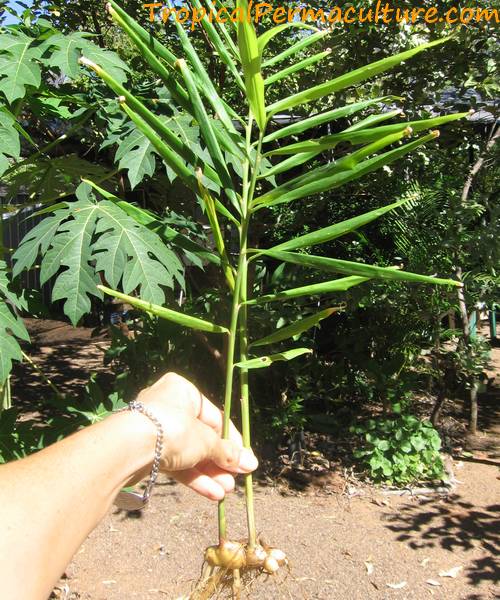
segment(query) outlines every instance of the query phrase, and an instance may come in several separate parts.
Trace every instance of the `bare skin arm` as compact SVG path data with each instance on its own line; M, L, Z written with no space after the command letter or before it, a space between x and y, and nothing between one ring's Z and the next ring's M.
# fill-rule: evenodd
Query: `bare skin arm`
M148 474L154 453L156 428L146 416L132 411L116 414L65 439L27 458L0 467L0 586L2 598L10 600L45 600L77 549L110 508L116 495L122 487L138 481ZM208 498L218 500L234 488L234 474L248 472L256 468L257 462L251 451L243 449L240 435L233 426L230 441L220 440L222 413L182 377L170 372L138 397L163 423L165 434L161 469Z

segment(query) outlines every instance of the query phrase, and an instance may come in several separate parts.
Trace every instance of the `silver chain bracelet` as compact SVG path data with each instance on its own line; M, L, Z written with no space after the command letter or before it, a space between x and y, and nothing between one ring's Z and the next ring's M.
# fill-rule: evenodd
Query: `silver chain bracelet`
M158 476L163 446L163 441L164 433L162 424L152 412L141 402L136 400L129 403L127 407L121 409L115 412L134 411L143 414L151 420L156 427L157 433L153 463L149 478L144 491L142 494L136 492L120 491L115 499L114 503L118 508L129 511L140 510L146 506L150 498L152 489L156 481Z

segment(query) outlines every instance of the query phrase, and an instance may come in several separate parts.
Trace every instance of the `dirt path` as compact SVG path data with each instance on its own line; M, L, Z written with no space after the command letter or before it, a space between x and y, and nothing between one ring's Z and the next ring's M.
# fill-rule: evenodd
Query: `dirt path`
M292 599L417 599L435 597L450 600L486 600L500 595L498 565L494 561L500 549L499 511L500 485L497 467L469 462L456 469L460 484L448 498L412 498L381 495L350 499L339 495L283 496L276 487L259 487L256 500L259 528L268 540L287 551L292 565L292 574L284 582L271 578L253 585L251 597L257 600ZM156 490L150 507L140 518L117 511L109 515L87 540L69 568L66 583L74 598L97 600L174 599L186 594L199 573L203 548L216 540L215 506L180 486L165 483ZM238 492L231 497L230 512L234 523L244 523L242 493ZM453 569L459 572L454 577L439 576ZM236 537L245 535L241 527L233 532Z

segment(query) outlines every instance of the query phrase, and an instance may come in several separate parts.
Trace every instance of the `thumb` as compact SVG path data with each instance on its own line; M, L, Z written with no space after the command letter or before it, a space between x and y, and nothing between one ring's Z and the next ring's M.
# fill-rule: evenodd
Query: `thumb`
M204 446L204 456L199 458L197 462L201 460L210 460L223 470L229 471L235 473L248 473L254 471L258 466L258 462L252 450L248 448L243 448L241 444L241 438L237 441L230 439L221 439L220 435L213 429L205 424L197 420L197 427L192 428L191 432L194 436L198 445Z
M255 470L258 466L258 462L251 449L244 448L233 440L221 439L217 433L212 429L205 426L204 429L205 440L208 447L208 458L214 462L219 467L227 471L238 473L247 473Z
M231 440L223 439L217 437L215 444L213 446L211 458L216 465L225 470L236 473L247 473L255 470L258 466L258 462L251 449L243 448L238 444Z
M225 470L234 472L239 470L240 455L241 449L233 442L229 440L219 438L214 431L215 437L212 446L211 454L210 458L215 464Z

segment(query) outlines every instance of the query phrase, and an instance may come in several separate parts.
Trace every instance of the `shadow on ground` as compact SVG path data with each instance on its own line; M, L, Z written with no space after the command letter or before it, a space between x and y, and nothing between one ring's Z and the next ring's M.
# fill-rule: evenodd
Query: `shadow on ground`
M91 330L87 328L74 328L65 322L45 320L25 319L32 343L23 344L25 352L49 380L65 395L71 398L76 398L81 394L91 372L102 372L101 377L107 375L103 365L103 354L108 342L104 339L95 339L91 337ZM15 363L12 376L12 389L14 405L26 416L35 420L46 420L53 410L47 405L47 401L54 396L54 392L33 365L25 361L21 363Z
M480 547L489 554L473 560L469 563L465 574L471 584L476 585L485 581L498 583L500 575L496 558L500 552L500 503L482 508L461 500L460 496L452 496L444 502L437 503L435 498L426 500L416 505L406 505L398 513L387 516L388 528L398 534L397 540L405 543L414 550L439 547L452 552L458 549L465 551Z

